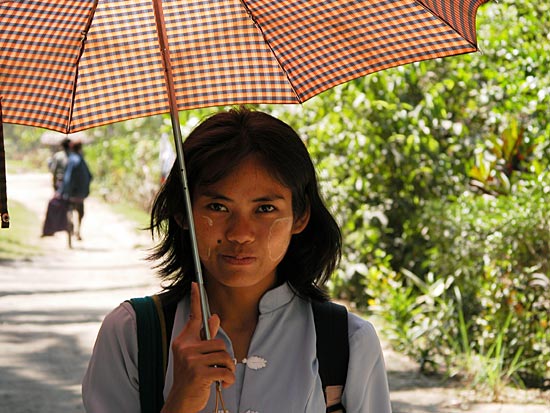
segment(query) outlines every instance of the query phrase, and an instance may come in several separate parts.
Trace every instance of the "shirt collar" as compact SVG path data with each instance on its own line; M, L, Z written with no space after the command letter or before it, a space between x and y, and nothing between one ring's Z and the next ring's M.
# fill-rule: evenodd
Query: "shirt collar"
M266 292L262 297L259 304L259 310L260 314L265 314L276 310L288 304L296 295L295 293L286 282Z

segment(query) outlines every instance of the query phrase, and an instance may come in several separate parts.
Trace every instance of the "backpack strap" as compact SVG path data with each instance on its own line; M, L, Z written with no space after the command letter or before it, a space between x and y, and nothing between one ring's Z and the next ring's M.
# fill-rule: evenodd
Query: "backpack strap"
M129 300L134 309L136 316L138 348L138 364L140 397L141 413L159 413L164 403L163 393L165 372L165 367L167 358L165 352L167 338L164 326L165 322L159 299L155 296L149 296L141 298L136 298Z
M327 408L326 412L346 412L341 400L341 398L346 381L349 359L349 351L348 328L347 311L345 307L331 302L323 302L311 301L314 318L317 340L316 338L317 356L319 364L319 373L322 382Z
M163 326L162 330L163 338L163 358L164 374L164 378L167 370L167 361L170 348L170 344L175 316L178 301L173 299L166 293L162 293L152 296L156 301L159 317Z

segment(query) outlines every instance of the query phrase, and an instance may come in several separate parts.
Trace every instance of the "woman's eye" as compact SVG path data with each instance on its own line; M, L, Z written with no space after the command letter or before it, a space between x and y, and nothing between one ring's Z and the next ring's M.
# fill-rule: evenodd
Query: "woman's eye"
M262 213L266 213L275 211L275 207L272 205L261 205L258 209L258 211Z
M212 203L208 205L208 208L213 211L219 212L223 212L227 211L227 209L224 205L217 203Z

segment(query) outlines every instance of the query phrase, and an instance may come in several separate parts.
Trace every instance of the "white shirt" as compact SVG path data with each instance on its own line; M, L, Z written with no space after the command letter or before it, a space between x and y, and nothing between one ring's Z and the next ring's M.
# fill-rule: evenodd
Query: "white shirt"
M316 337L311 304L295 295L286 283L264 294L260 302L258 323L249 347L248 359L254 356L267 362L264 368L254 369L240 362L237 366L235 385L223 390L224 405L230 413L320 413L326 410L316 355ZM82 388L84 405L88 413L140 412L136 326L135 315L131 304L125 302L107 315L99 332ZM380 343L372 324L349 312L348 319L350 354L347 379L343 395L343 403L348 413L391 413L388 385ZM178 302L172 336L172 340L180 333L189 316L189 298ZM173 359L170 353L164 391L165 399L172 386ZM221 328L217 336L225 341L229 353L233 355L232 343ZM209 405L202 411L211 413L214 409L215 391L211 391Z

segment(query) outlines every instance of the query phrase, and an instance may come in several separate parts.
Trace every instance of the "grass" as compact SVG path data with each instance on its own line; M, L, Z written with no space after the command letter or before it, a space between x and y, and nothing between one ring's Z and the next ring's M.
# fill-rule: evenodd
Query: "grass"
M36 236L37 233L36 228L42 224L36 215L22 204L16 201L10 201L9 208L10 212L11 224L9 229L0 229L0 262L10 260L27 259L42 254L42 251L37 241ZM12 224L16 221L17 225Z

